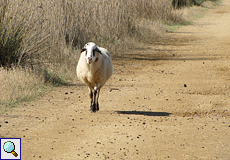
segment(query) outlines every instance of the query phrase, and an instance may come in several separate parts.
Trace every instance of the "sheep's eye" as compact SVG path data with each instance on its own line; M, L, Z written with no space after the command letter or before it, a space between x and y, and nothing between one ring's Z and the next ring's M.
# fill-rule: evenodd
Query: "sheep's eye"
M95 51L93 51L93 56L95 56Z

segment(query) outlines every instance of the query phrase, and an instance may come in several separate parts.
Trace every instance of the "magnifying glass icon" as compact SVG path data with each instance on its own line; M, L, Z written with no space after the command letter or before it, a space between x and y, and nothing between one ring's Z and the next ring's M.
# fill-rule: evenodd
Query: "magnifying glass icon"
M3 147L4 151L8 153L12 153L16 158L18 155L15 151L15 146L13 142L9 141L8 141L4 143Z

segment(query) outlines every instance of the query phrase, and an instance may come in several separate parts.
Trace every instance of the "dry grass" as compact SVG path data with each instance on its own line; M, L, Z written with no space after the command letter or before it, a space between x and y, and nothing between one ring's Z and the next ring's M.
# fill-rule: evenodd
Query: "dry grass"
M124 52L140 43L153 41L167 30L164 24L182 24L188 21L187 15L189 11L183 10L177 11L172 9L171 0L115 0L111 1L107 0L64 0L60 1L52 0L33 0L29 1L19 0L2 0L0 3L1 7L0 18L0 36L1 40L0 45L0 63L4 68L0 68L0 78L1 82L0 91L1 95L0 104L3 109L13 105L24 100L29 99L38 93L37 90L42 87L44 83L49 83L56 85L70 83L70 80L76 78L75 69L79 55L79 50L86 42L93 41L97 44L106 48L111 52L113 56ZM16 68L6 70L5 67L18 66ZM19 66L23 66L24 69L20 68Z
M32 99L36 95L42 92L43 92L44 81L43 80L40 76L35 75L30 69L24 70L26 69L14 68L8 70L1 68L0 69L0 82L1 80L0 91L0 113L4 112L15 106L19 103L23 101L27 101Z
M23 61L24 62L31 58L36 54L37 55L43 53L45 48L45 43L49 36L48 28L44 26L44 23L39 23L39 16L36 16L36 12L40 12L41 7L39 6L23 5L23 3L19 1L9 1L5 0L0 2L1 7L0 12L0 51L1 55L0 60L0 64L6 67L11 67L12 63L13 64L21 65L19 64Z

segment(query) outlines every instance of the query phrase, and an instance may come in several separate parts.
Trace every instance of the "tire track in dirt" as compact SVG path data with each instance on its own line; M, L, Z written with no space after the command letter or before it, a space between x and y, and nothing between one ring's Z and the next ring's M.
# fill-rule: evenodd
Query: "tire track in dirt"
M101 91L100 96L100 111L94 114L89 112L89 104L88 89L77 80L76 85L55 88L52 92L45 95L37 101L29 103L4 114L0 118L0 137L22 137L22 159L144 159L230 159L229 149L230 121L230 77L229 67L230 37L230 2L225 0L221 5L207 11L204 17L195 21L194 25L182 27L176 32L165 35L165 37L144 49L118 56L113 58L114 74Z

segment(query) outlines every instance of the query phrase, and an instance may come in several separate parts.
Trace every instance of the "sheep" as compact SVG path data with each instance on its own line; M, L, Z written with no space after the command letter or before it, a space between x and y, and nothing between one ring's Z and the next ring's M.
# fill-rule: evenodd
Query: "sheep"
M102 88L108 79L112 76L113 72L113 67L109 52L105 48L99 47L94 43L92 42L88 42L90 43L85 44L84 48L82 49L80 53L81 53L78 63L76 71L77 71L77 77L84 83L89 87L89 95L91 99L90 112L94 112L99 111L99 104L98 102L100 89Z

